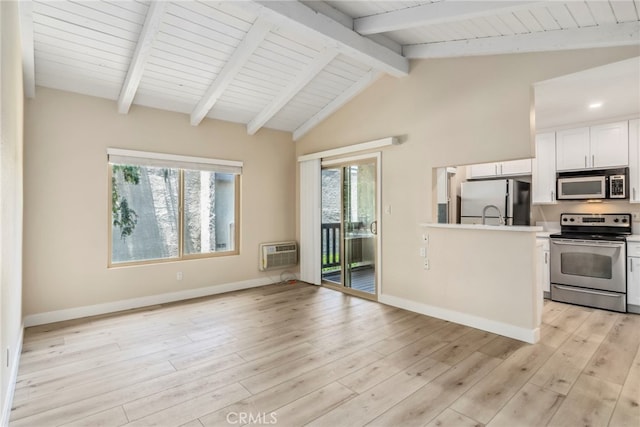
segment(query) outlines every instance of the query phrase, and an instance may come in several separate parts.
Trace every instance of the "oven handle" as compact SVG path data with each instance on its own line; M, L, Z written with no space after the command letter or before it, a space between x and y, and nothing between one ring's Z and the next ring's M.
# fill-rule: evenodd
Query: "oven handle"
M564 240L556 240L554 239L550 242L557 245L574 246L600 247L624 247L624 242L610 242L588 243L584 241Z
M603 296L612 297L617 297L621 296L619 294L607 293L584 289L578 289L554 284L553 286L558 289L562 290L578 292Z

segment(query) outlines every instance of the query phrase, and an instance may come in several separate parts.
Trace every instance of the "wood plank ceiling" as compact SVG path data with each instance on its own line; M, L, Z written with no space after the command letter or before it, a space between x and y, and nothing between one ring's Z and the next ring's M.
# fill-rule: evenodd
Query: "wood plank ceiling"
M508 1L236 1L208 1L80 0L70 1L32 0L20 2L26 96L36 96L36 85L116 100L118 111L125 115L133 104L186 113L195 127L206 117L246 124L249 135L264 127L292 132L295 141L385 73L400 78L409 74L409 58L433 58L640 44L640 0Z

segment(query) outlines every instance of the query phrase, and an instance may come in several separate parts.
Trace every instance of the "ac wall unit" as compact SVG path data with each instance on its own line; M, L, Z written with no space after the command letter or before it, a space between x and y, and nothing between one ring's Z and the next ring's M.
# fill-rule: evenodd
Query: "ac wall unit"
M296 265L298 261L298 247L296 241L290 241L288 242L266 243L260 245L260 264L259 269L262 271L287 267Z

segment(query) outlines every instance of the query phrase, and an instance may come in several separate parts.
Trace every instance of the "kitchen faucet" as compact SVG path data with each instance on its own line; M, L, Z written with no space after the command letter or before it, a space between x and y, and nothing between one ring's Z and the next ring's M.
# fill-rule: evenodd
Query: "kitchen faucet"
M502 215L500 210L497 206L493 205L487 205L483 208L482 215L482 224L485 225L486 218L486 214L487 210L492 208L496 210L498 212L499 218L499 225L505 225L505 221L503 216Z

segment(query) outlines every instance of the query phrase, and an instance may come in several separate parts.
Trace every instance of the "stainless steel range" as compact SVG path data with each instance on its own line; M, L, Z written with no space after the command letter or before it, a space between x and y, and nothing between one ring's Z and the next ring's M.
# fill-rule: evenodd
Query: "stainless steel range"
M561 214L561 233L550 235L551 277L551 296L552 300L622 312L626 312L626 236L632 233L631 214Z

